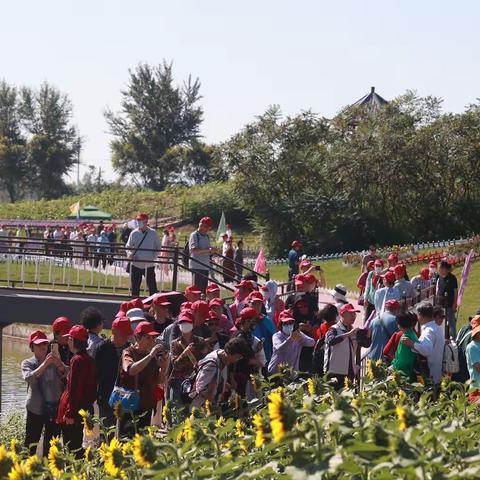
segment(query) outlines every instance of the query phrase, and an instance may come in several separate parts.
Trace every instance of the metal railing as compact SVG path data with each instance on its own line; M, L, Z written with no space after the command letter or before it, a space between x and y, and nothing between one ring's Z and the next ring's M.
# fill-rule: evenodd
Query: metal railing
M71 291L86 293L90 292L114 294L128 294L130 290L130 281L127 266L133 262L142 264L137 260L128 257L130 250L120 243L89 242L81 240L59 240L28 238L23 239L1 237L0 242L0 286L7 287ZM180 283L191 284L189 262L192 258L177 246L163 247L155 251L154 258L149 264L154 264L160 283L160 289L177 290ZM217 284L226 290L234 292L233 282L237 280L236 268L240 263L227 259L232 270L223 268L224 255L213 253L210 265L195 259L197 264L205 268L209 282ZM249 267L242 265L244 271L264 280L269 277L258 273ZM232 277L231 286L222 280L225 274ZM138 248L136 252L154 252L146 248Z

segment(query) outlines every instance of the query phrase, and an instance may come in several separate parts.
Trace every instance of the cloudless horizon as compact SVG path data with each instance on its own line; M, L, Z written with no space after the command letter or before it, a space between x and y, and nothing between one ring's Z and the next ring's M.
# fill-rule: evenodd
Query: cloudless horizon
M90 164L101 168L109 181L116 177L110 162L109 137L103 113L107 107L119 111L122 90L128 82L128 71L142 61L154 65L166 60L173 61L175 79L181 83L189 74L200 79L204 120L201 130L205 142L214 143L226 140L273 104L279 104L284 114L294 114L307 109L328 117L367 94L372 85L387 101L412 89L422 96L432 95L444 98L444 111L460 112L480 97L479 33L480 3L472 0L453 3L444 0L415 2L411 0L389 2L348 0L338 2L273 0L234 2L182 0L177 2L112 0L73 2L54 0L43 2L28 0L23 2L6 2L2 4L0 37L3 47L0 53L0 77L13 84L37 87L46 80L69 96L73 104L74 122L86 141L81 157L83 174ZM76 173L72 171L71 180L76 180Z

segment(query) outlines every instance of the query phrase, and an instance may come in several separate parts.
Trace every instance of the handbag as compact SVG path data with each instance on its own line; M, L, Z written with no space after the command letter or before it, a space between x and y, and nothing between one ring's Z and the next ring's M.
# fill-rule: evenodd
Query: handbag
M126 264L125 271L129 274L131 270L131 260L140 248L148 233L149 229L147 227L147 229L144 233L142 239L139 244L138 247L136 247L132 254L132 258L129 259L130 261L127 261L127 266Z
M117 376L114 387L108 401L110 407L113 408L120 402L123 411L133 413L140 411L140 396L138 388L138 375L135 375L135 390L128 389L124 387L118 385L119 376L120 376L121 363L122 359L120 357L119 367L117 372Z

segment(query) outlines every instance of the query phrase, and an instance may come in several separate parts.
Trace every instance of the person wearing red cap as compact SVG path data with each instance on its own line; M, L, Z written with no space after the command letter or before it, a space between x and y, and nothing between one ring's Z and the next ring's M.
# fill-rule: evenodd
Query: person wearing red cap
M383 351L391 336L398 331L397 322L397 316L400 311L400 303L396 300L388 300L385 304L384 312L379 311L369 325L369 334L371 338L371 344L368 356L371 360L376 361L384 358L383 355Z
M246 307L241 311L239 316L236 321L237 332L233 336L242 338L246 340L250 348L249 354L237 363L235 364L232 374L234 388L241 397L250 400L256 397L256 392L251 381L251 375L259 374L260 370L265 367L266 363L265 353L263 347L263 342L252 334L258 320L258 314L257 310L251 307Z
M398 263L394 268L394 272L396 279L395 288L397 288L402 299L411 298L415 297L416 293L410 281L406 280L405 275L406 277L406 265Z
M64 444L68 447L71 452L75 452L77 458L82 458L83 454L82 448L83 432L83 427L82 420L78 412L83 409L93 414L93 404L97 397L97 392L96 369L94 360L86 351L88 343L88 331L83 325L76 325L72 327L67 335L69 348L73 354L70 364L70 368L68 374L66 387L60 399L57 416L57 422L61 425Z
M140 297L140 288L143 276L145 276L150 296L158 292L155 274L155 264L158 254L161 250L161 242L155 230L151 229L148 225L148 215L144 213L139 213L136 218L137 224L137 228L131 232L126 245L130 268L131 292L133 297Z
M49 345L49 340L44 332L37 330L29 336L29 346L34 356L21 362L22 375L28 386L26 406L27 413L26 424L25 447L29 449L30 455L34 455L43 430L44 430L43 447L43 454L47 454L51 437L60 435L60 429L55 420L56 409L63 390L66 367L57 355L48 351Z
M130 321L127 317L118 317L112 322L111 337L96 346L95 359L97 373L98 393L97 400L99 408L99 417L104 419L104 426L109 427L115 425L116 421L113 411L109 404L109 400L117 377L120 359L123 350L129 346L128 340L133 334L133 330Z
M217 298L213 298L209 303L210 312L209 314L209 318L207 321L207 325L208 327L208 322L214 315L218 320L220 329L225 335L229 336L230 330L234 325L225 314L225 309L224 311L225 306L223 300Z
M153 324L156 332L160 335L172 322L170 310L172 303L167 300L167 298L158 296L154 298L150 307L149 313L153 320Z
M291 245L291 249L288 254L288 280L291 284L295 275L298 275L299 272L300 256L301 243L297 240L294 240ZM293 290L293 288L290 289Z
M235 298L234 302L229 306L232 317L234 323L238 316L241 311L247 304L246 299L251 292L255 289L254 283L249 280L242 280L236 285L236 289L234 294Z
M364 301L364 321L367 321L370 317L375 307L375 297L376 291L384 286L383 281L382 272L384 272L384 261L378 257L374 262L374 266L373 270L369 271L366 279L364 293L363 297Z
M202 292L199 287L195 285L185 287L184 295L187 301L193 303L199 300L201 300Z
M400 293L398 289L394 287L395 281L395 273L388 271L383 275L383 283L385 287L380 288L375 292L374 299L374 306L376 311L380 312L384 310L384 304L389 300L400 300Z
M343 388L346 377L353 382L358 369L355 361L355 357L357 349L357 341L356 337L359 329L353 327L358 311L351 303L343 305L340 309L340 320L328 330L325 340L325 359L324 370L329 377L337 380L336 390Z
M276 329L271 318L267 315L265 313L264 299L262 293L258 291L255 291L250 293L247 298L249 305L257 311L258 316L256 325L252 333L253 335L262 341L266 359L266 363L270 362L273 351L273 346L272 337L276 331Z
M185 401L182 398L182 382L191 376L198 362L206 356L212 349L205 339L193 333L194 324L191 316L180 314L177 323L180 330L180 337L172 341L170 352L170 362L172 369L168 378L168 399L178 405L182 405Z
M433 260L431 260L428 267L429 271L430 284L432 285L436 285L439 276L437 268L438 266L437 262Z
M51 344L53 349L58 348L58 352L62 361L64 365L69 365L72 355L68 347L68 343L66 335L69 331L72 326L72 324L69 318L62 316L55 319L52 325L53 337ZM58 347L53 347L54 343L58 345Z
M216 350L225 346L229 339L229 335L224 330L226 318L224 315L220 315L213 311L214 306L210 306L211 310L210 309L209 316L205 323L210 331L210 336L204 340L210 345L212 350Z
M360 275L357 280L357 287L359 290L359 294L362 298L365 291L366 283L368 275L370 272L374 271L375 263L375 261L371 260L367 263L366 269L360 274Z
M214 250L211 246L208 233L213 226L213 220L209 217L203 217L199 222L198 228L189 237L188 247L190 259L189 260L189 267L192 272L192 283L198 286L202 293L204 293L208 284L208 280L210 267L210 257Z
M414 290L417 296L419 295L421 291L427 289L431 286L431 282L429 268L425 267L420 270L418 275L412 278L411 283Z
M166 366L166 353L163 345L155 344L155 340L158 335L151 322L142 321L134 328L134 343L123 350L121 356L118 385L130 390L138 390L140 402L139 411L135 412L135 420L136 426L132 424L131 415L125 415L121 423L121 430L128 436L132 436L137 430L150 425L152 413L157 404L156 391L156 385L163 381L163 371Z
M210 301L215 298L219 298L221 297L221 293L220 288L217 284L213 283L211 283L206 289L206 298L209 302Z

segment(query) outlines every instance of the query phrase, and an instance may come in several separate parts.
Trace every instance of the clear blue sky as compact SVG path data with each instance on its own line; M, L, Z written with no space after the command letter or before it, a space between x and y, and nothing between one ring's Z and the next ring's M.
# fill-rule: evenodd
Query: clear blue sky
M480 97L480 28L480 2L474 0L453 2L444 0L399 1L245 0L240 2L213 0L142 1L110 0L26 0L3 2L0 12L0 76L11 83L36 86L46 79L69 95L73 102L75 122L87 140L81 162L102 167L110 179L114 177L110 162L107 128L103 116L104 107L118 108L121 90L128 78L128 70L140 62L155 64L165 59L173 61L176 78L181 81L190 73L201 79L204 113L203 135L208 143L225 140L272 104L279 104L285 113L292 114L308 108L330 117L343 106L357 100L374 86L387 100L414 88L422 95L432 94L443 98L445 110L457 112Z

